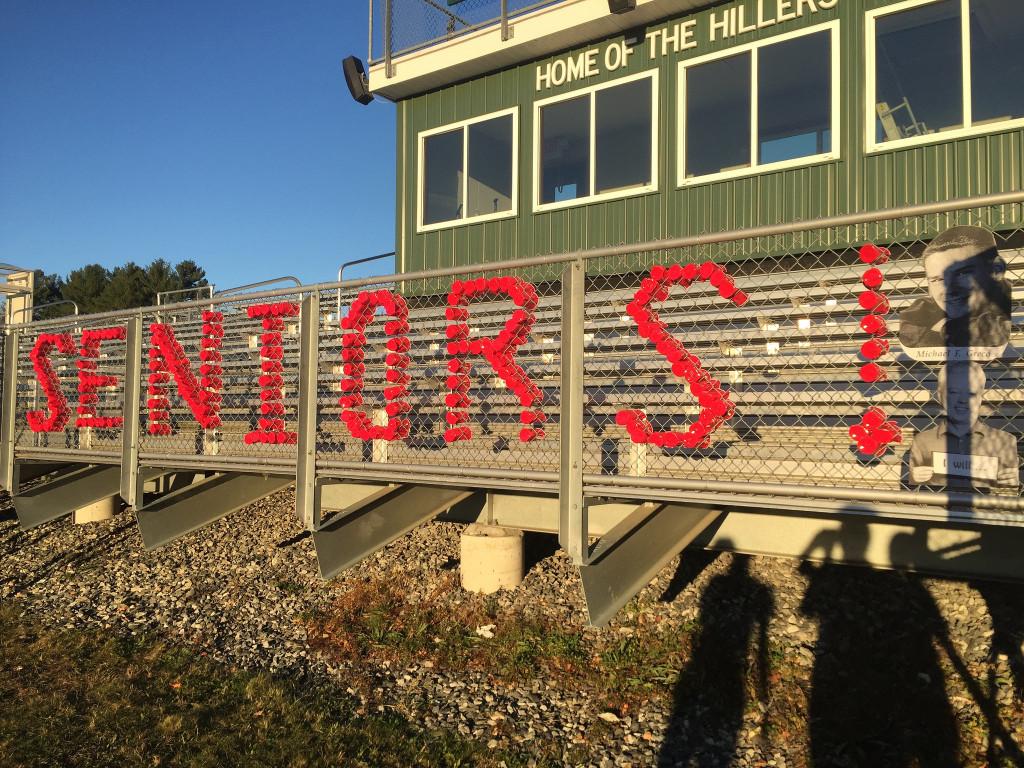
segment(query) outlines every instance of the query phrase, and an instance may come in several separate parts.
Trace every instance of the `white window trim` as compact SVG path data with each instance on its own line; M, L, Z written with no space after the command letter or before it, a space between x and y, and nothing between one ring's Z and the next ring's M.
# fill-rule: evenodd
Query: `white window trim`
M1024 118L987 122L977 125L973 124L972 106L971 55L969 0L961 0L961 30L964 127L921 136L881 142L876 142L876 21L879 17L934 3L940 0L906 0L865 13L865 97L865 152L870 154L923 145L952 141L963 138L1024 127Z
M717 181L836 161L841 159L841 94L840 71L841 66L839 20L824 23L681 61L678 66L677 107L678 138L677 143L677 187L685 187ZM831 131L831 151L777 162L761 164L757 163L758 147L758 56L754 52L761 48L829 30L831 41L831 100L830 109ZM751 64L750 125L750 166L691 177L686 177L686 69L715 60L742 54L752 52Z
M416 211L417 233L423 233L518 216L519 174L519 107L513 107L422 131L417 134L417 148ZM463 208L468 204L468 185L469 179L468 156L468 129L471 125L507 115L512 115L512 173L511 210L449 220L424 225L425 140L433 136L458 130L463 131Z
M542 212L653 193L659 190L658 168L659 150L658 138L659 122L659 73L657 68L539 100L534 103L533 152L533 212ZM546 203L540 202L541 178L541 121L540 112L543 107L555 103L585 96L589 96L590 189L594 191L596 179L596 114L594 92L637 81L642 79L651 79L651 180L648 184L561 201Z

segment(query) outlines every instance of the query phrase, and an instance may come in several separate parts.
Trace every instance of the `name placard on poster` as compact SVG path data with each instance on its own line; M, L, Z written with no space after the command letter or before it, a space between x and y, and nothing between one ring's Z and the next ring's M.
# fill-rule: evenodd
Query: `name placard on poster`
M933 456L933 464L932 468L935 474L949 477L953 476L993 482L997 481L999 465L997 457L987 456L942 453L936 452Z
M980 362L988 362L1003 357L1008 345L998 346L946 347L922 347L918 348L910 347L904 348L905 352L911 359L926 363L959 362L971 361Z

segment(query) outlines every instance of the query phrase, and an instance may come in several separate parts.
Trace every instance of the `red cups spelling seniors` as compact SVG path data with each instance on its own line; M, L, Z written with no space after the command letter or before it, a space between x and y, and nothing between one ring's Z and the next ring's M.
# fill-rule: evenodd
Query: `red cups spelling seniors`
M666 266L654 265L625 309L637 326L639 335L653 343L656 349L671 365L673 373L687 382L691 395L696 397L701 407L697 420L682 431L655 431L642 410L624 409L616 413L616 422L625 428L634 443L649 443L664 448L688 448L709 447L712 433L735 414L735 407L728 394L701 364L671 332L652 307L653 303L666 300L673 286L689 287L696 281L707 282L718 291L719 296L738 306L745 305L750 298L742 291L738 290L732 278L724 268L712 262Z
M77 409L76 427L92 427L102 429L122 427L123 423L123 416L98 416L96 410L99 400L98 391L102 388L116 386L119 378L112 375L101 375L96 372L98 368L97 360L100 356L100 349L104 341L123 341L126 337L126 328L122 326L84 330L81 335L80 358L77 362L78 376L79 405Z
M149 374L147 395L148 419L148 432L152 435L171 435L173 431L170 415L169 385L172 378L194 417L203 429L213 429L220 425L220 395L213 389L205 389L192 370L192 364L182 347L177 341L171 325L153 322L150 326ZM221 321L204 320L204 322L217 323Z
M33 432L59 432L65 428L71 416L71 410L61 388L60 381L49 359L50 352L55 349L63 355L70 355L75 353L75 345L71 334L54 334L44 333L39 335L29 355L40 386L44 393L47 407L46 411L31 411L26 414L28 425Z
M862 417L860 422L851 426L848 434L859 452L864 455L877 458L885 454L891 444L902 443L902 434L895 421L887 419L885 411L877 406L868 408Z
M861 281L867 290L860 292L858 299L860 306L869 313L860 321L860 328L871 337L860 346L860 354L865 362L859 367L859 378L866 384L873 385L887 380L888 372L878 361L890 352L890 345L887 339L888 327L883 315L889 312L891 307L887 296L879 290L884 282L884 273L876 266L871 266L862 273ZM887 421L885 412L877 406L870 406L860 422L850 427L850 437L859 452L867 456L879 457L885 453L889 444L900 441L900 431L895 422ZM859 249L860 261L870 265L882 265L888 261L890 254L888 250L869 243Z
M545 420L544 414L536 407L544 395L515 359L516 351L527 339L536 319L534 314L539 300L535 286L517 277L506 276L453 282L448 297L446 338L449 357L447 384L449 392L444 401L449 410L446 416L449 427L444 434L445 441L449 443L472 439L473 431L469 423L470 355L482 355L514 395L522 407L519 440L526 443L546 436L542 426ZM470 339L469 305L476 298L509 297L516 306L496 338Z
M264 332L259 338L262 375L257 379L260 387L260 415L257 420L257 429L249 431L244 437L245 444L292 445L297 443L298 432L285 430L283 383L283 332L286 326L285 318L299 315L299 305L292 302L276 302L276 303L250 305L247 309L248 318L261 319L261 326Z
M410 345L406 334L410 331L407 304L401 295L386 289L361 292L352 303L346 316L341 319L340 325L346 332L342 337L342 353L344 378L341 383L342 397L338 400L343 409L340 417L352 437L363 441L378 440L394 441L404 439L410 434L411 422L407 415L412 409L406 398L411 377L407 370L411 362L408 352ZM374 320L378 307L393 319L384 323L385 333L390 337L387 343L385 381L390 385L383 388L384 397L388 402L384 409L388 419L385 424L374 424L371 415L355 408L363 404L365 364L366 327Z

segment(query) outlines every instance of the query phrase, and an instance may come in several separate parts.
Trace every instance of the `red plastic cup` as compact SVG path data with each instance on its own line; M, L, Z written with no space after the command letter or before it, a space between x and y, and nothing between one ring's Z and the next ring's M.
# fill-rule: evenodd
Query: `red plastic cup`
M886 249L873 244L864 244L859 251L859 255L862 262L869 264L882 264L887 262L891 253Z
M888 379L885 369L876 363L872 362L861 366L859 373L862 380L866 383L874 383Z
M876 406L867 409L862 418L861 423L867 430L874 430L878 428L886 422L886 414L884 410Z
M887 325L885 319L879 315L871 314L863 318L860 323L860 326L863 331L874 336L884 336L888 331Z
M860 350L863 357L870 361L876 360L889 351L889 342L884 339L875 338L867 341L862 345Z
M890 306L888 299L884 294L869 290L859 293L858 299L860 306L867 311L879 314L885 314L889 312Z
M862 283L869 289L876 289L881 286L884 281L883 273L878 268L871 268L864 272L861 279Z

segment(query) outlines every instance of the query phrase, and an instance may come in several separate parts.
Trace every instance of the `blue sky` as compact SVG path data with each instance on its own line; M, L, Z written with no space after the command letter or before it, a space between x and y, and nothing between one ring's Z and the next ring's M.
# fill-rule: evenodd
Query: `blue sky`
M340 262L394 249L394 106L379 99L365 108L350 100L339 61L350 53L367 58L367 4L361 0L131 0L0 0L0 261L64 274L82 264L196 260L220 288L291 273L306 282L332 280Z

